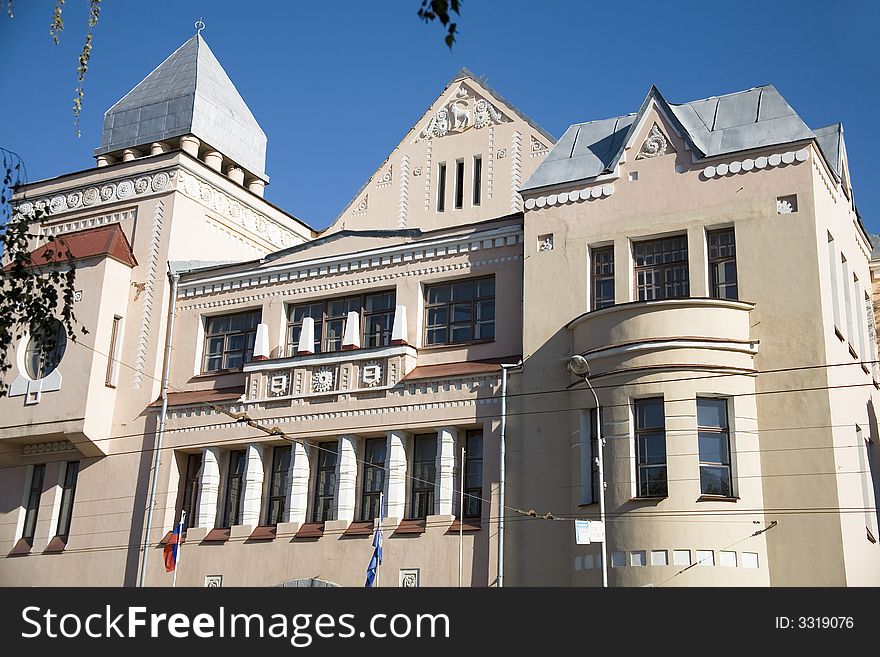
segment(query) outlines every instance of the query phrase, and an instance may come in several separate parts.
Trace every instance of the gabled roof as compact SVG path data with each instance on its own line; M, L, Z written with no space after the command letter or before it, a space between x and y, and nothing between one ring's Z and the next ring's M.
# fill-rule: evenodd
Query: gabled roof
M117 224L110 225L84 230L56 237L55 242L31 251L31 262L35 267L49 263L63 263L67 261L67 250L75 260L97 257L107 256L131 267L138 266L130 245L121 227ZM51 250L51 254L48 258L46 252Z
M105 113L101 146L95 150L95 156L189 134L193 134L255 175L265 179L265 158L267 138L244 101L201 35L197 34L183 44L143 80Z
M523 187L523 191L592 178L613 171L633 133L652 104L656 103L700 157L712 157L745 150L815 138L819 141L819 135L810 129L771 84L747 90L681 104L669 104L653 85L637 113L608 119L572 125ZM831 137L826 140L831 146Z
M842 177L843 171L843 127L841 123L835 123L815 130L816 139L829 165L838 178Z

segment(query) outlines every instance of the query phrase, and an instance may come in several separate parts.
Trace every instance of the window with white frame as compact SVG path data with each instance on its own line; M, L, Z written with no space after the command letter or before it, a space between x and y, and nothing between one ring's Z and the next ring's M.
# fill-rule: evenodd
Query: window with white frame
M642 497L667 497L667 465L664 402L662 396L653 398L637 399L634 403L637 482L637 496Z
M698 439L701 495L732 498L733 494L730 459L730 438L727 400L715 398L697 398Z

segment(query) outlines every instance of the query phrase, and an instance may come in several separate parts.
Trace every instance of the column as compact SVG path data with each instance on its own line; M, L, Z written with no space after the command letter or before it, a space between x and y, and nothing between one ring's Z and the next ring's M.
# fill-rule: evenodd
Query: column
M302 523L306 522L306 517L308 501L308 490L310 474L310 467L307 448L302 442L294 442L291 447L291 458L288 479L290 486L286 503L285 522L291 522Z
M213 447L203 449L202 464L199 480L199 489L194 526L202 528L213 529L216 523L220 481L220 448Z
M203 159L206 165L216 171L220 172L222 164L223 158L222 154L216 151L210 150L205 153Z
M405 446L406 442L406 433L401 431L387 431L386 465L387 477L386 481L385 504L386 517L401 519L405 517L406 475L407 463Z
M459 482L456 476L456 456L459 451L456 447L458 442L458 429L451 427L445 427L438 430L437 441L435 493L435 506L434 513L441 515L453 515L453 508L461 496L455 492L459 487Z
M354 520L356 494L357 462L357 437L352 435L341 435L339 438L337 466L336 473L337 477L336 500L336 519L350 521Z
M406 308L404 305L396 305L392 331L391 342L392 345L403 345L408 344Z
M263 446L259 444L252 444L247 447L244 481L244 488L242 500L241 524L255 526L260 525L260 514L263 488L264 470L263 462L264 452Z

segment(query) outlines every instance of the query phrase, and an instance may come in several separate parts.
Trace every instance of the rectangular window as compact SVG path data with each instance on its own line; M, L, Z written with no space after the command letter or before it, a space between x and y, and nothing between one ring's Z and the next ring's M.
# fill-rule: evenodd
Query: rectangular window
M596 409L592 408L589 412L590 426L590 446L591 462L590 466L591 478L591 503L599 503L600 487L598 457L598 442L596 418Z
M866 291L864 297L865 317L865 321L867 328L867 352L863 355L863 359L871 360L871 369L874 380L880 380L878 373L877 337L876 333L875 320L873 305L871 298Z
M241 524L241 499L242 495L246 462L246 450L229 451L229 461L226 480L225 501L221 526L227 528Z
M839 291L837 275L837 266L836 268L837 257L834 240L832 236L828 233L828 244L830 277L834 327L839 330L841 326L840 315L840 310Z
M458 344L493 340L495 335L495 282L493 277L426 286L426 320L425 345Z
M729 430L727 400L723 399L697 398L698 432L701 494L726 497L733 497L730 461Z
M45 472L45 464L41 464L33 466L27 501L26 512L22 537L32 543L34 537L42 492Z
M109 387L115 387L117 382L118 374L118 367L121 343L120 331L122 318L118 316L114 316L111 331L111 338L108 353L108 361L105 379L105 385Z
M261 310L211 317L205 318L205 340L203 372L211 372L240 369L244 363L252 361L257 326L261 320Z
M736 261L735 233L733 228L718 230L707 232L710 281L710 296L719 299L738 299Z
M457 160L455 164L455 182L454 205L455 209L461 209L463 205L464 189L463 191L464 179L464 162L461 160Z
M66 464L65 476L62 490L58 525L56 535L66 537L69 535L73 508L74 499L80 464L80 461L71 461Z
M869 360L865 334L865 323L862 319L857 305L863 297L858 278L854 274L853 279L854 306L854 320L857 326L858 343L858 347L860 358L864 361Z
M465 459L465 470L464 474L465 482L464 517L480 517L483 491L483 436L481 430L473 430L466 433Z
M287 348L287 357L296 356L304 317L311 317L314 321L314 337L313 352L317 354L341 351L349 312L357 312L361 322L362 340L361 347L390 346L396 299L395 289L371 294L331 299L292 306L288 307Z
M361 510L361 520L367 521L375 519L379 515L380 495L384 490L385 474L386 440L382 438L365 440L363 484Z
M392 290L368 295L364 297L363 330L363 347L378 347L390 345L394 319L396 298L396 292Z
M841 264L843 276L844 300L844 306L846 326L846 338L852 351L854 351L854 344L855 339L853 327L853 304L851 291L852 287L851 283L852 279L850 275L848 263L845 257L841 254Z
M182 510L186 511L186 515L184 527L189 528L195 526L198 495L199 489L199 477L202 464L202 453L188 455L187 459L183 490Z
M636 296L638 301L688 297L689 292L688 249L686 234L660 239L633 243L634 270L636 287Z
M482 168L482 161L481 156L474 156L473 165L473 205L478 207L481 203Z
M446 177L446 164L441 162L438 166L438 182L437 205L437 212L444 212L445 210Z
M290 487L289 474L291 459L291 446L273 448L273 462L270 477L268 505L267 503L266 525L275 525L285 521L286 499Z
M880 538L877 534L880 529L880 468L878 468L877 444L868 436L864 436L865 450L867 461L867 468L861 467L862 470L867 470L867 474L870 478L870 488L873 492L874 499L873 502L875 538ZM866 510L866 514L870 512L870 504L865 504ZM857 439L861 433L861 429L857 427ZM872 526L869 520L867 523L869 528Z
M593 300L592 309L595 310L614 305L615 301L614 264L614 246L592 249L592 280Z
M323 442L318 445L317 465L313 511L313 522L326 522L335 518L334 509L337 481L336 472L338 452L338 442Z
M638 485L637 493L639 497L665 497L667 492L666 444L664 403L662 396L655 398L635 400L636 448L637 477Z
M412 473L412 495L410 513L410 518L424 518L434 513L434 495L436 476L436 464L437 438L436 434L416 435L414 441L414 447Z

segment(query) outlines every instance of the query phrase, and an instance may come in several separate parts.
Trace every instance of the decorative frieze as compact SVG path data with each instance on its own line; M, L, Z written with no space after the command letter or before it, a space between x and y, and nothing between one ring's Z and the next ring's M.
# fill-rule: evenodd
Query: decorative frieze
M274 297L296 298L307 294L329 292L339 289L373 285L377 283L382 284L398 278L450 272L465 272L487 266L493 266L522 259L520 254L480 261L453 263L426 268L385 274L347 281L339 281L290 289L282 289L234 298L227 298L180 306L181 310L206 309L228 306L235 306ZM182 295L188 297L222 291L219 285L215 289L197 288ZM293 279L285 279L272 281L276 283ZM235 287L249 287L243 283ZM232 288L223 286L224 291Z
M784 165L796 164L807 160L809 153L808 148L799 150L773 154L769 156L761 156L753 159L749 158L705 167L702 173L703 178L707 180L726 176L772 168Z
M614 184L605 184L603 185L598 185L568 192L563 192L526 199L524 206L526 210L539 209L549 206L587 201L610 197L614 192Z
M135 219L137 215L137 208L135 207L106 214L94 216L63 223L49 224L43 224L41 230L43 235L56 235L113 224Z
M409 187L409 159L407 155L403 155L401 159L400 174L400 186L398 202L398 228L406 228L407 222Z
M151 321L157 278L162 275L164 267L160 266L159 254L164 216L164 201L160 199L156 204L151 232L149 251L145 265L146 277L144 284L144 297L141 312L141 324L139 332L135 361L135 369L133 379L133 389L141 389L147 360L147 347L150 333Z
M522 200L518 191L521 187L522 169L521 155L522 145L522 136L519 131L515 131L513 135L511 150L511 212L518 212L522 210Z
M413 261L437 259L453 255L516 245L522 238L521 228L512 226L485 232L447 238L441 241L410 243L387 249L345 255L338 258L294 263L268 271L236 274L215 282L186 281L180 285L180 297L188 297L239 288L264 286L283 282L322 277L333 274L374 269ZM395 272L384 275L380 280L415 274L408 272ZM477 267L482 263L467 263ZM345 286L351 286L352 282L346 282ZM229 300L234 304L238 300Z
M530 157L542 156L546 155L549 150L548 146L539 140L533 135L530 135Z
M280 249L304 242L303 238L291 231L281 223L247 205L242 203L217 187L191 172L182 169L178 171L178 190L207 208L272 245Z
M106 182L99 187L93 186L85 186L52 196L46 196L31 200L25 200L17 205L17 211L28 215L36 209L48 209L50 216L90 208L171 190L178 171L169 169L149 174L140 175L136 177L122 178Z
M25 444L22 449L22 455L27 456L32 455L72 451L77 451L72 442L68 440L61 440L55 441L39 443Z

